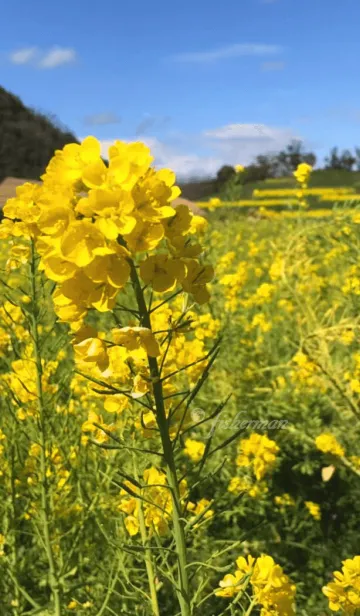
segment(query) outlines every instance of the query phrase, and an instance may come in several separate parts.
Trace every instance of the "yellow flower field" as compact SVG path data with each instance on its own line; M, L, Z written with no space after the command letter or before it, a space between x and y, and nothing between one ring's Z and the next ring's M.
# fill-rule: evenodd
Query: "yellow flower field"
M269 178L275 183L294 183L295 178L297 186L293 188L255 188L252 192L251 198L245 199L240 199L213 197L206 201L200 201L196 204L203 209L212 211L218 208L267 208L279 207L284 208L308 208L309 206L318 208L320 204L325 202L329 204L340 203L345 203L354 204L360 202L360 194L356 193L356 189L352 186L338 187L308 187L312 171L311 166L303 162L293 174L294 178ZM229 184L230 190L230 194L235 194L236 190L238 173L234 175ZM266 182L271 184L271 180Z
M179 193L172 170L154 168L150 150L142 143L113 142L105 164L96 138L88 137L80 144L71 144L56 152L39 184L24 184L5 205L0 230L1 253L0 334L1 355L0 476L0 613L6 616L65 616L69 614L159 616L270 616L358 614L360 609L360 576L358 530L360 507L360 346L360 273L359 266L360 214L356 207L322 211L303 208L311 167L301 164L295 173L298 185L294 211L261 210L261 218L248 219L229 208L226 218L215 203L207 219L193 215L185 205L171 205Z

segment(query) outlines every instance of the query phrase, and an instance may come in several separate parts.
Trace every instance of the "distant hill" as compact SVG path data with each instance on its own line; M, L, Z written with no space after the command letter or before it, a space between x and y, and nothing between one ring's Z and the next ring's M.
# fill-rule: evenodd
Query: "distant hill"
M215 178L213 179L198 180L194 180L187 182L179 182L179 186L181 189L182 193L181 193L184 198L194 201L200 201L205 200L210 197L217 193L217 183Z
M360 192L360 171L352 171L333 169L315 169L310 178L309 187L327 187L354 186L356 192ZM182 196L193 201L207 201L210 197L221 196L221 188L215 179L209 179L180 183L180 187L182 191ZM269 189L296 188L296 180L290 176L288 177L250 182L244 185L241 197L243 199L250 199L254 189Z
M77 142L76 138L71 132L43 114L26 107L18 97L0 87L0 182L8 177L20 178L37 179L44 171L55 150L60 149L66 144L72 142Z

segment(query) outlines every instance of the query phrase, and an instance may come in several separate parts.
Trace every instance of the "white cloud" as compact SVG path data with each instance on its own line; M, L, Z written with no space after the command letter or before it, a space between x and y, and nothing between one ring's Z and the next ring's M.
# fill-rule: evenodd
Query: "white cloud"
M74 62L76 58L76 54L75 50L71 48L54 47L44 54L38 64L39 68L49 69L57 67L61 65L70 63Z
M88 125L95 126L114 124L117 124L121 122L121 118L116 113L110 112L105 112L91 115L84 118L84 123Z
M239 124L231 124L207 131L204 132L204 136L217 140L230 141L247 139L248 140L265 140L275 141L282 137L288 138L289 132L288 130L280 129L264 125L265 124L253 124L247 123L243 124L237 123Z
M286 147L292 139L300 138L289 129L273 127L260 124L232 124L203 132L204 133L188 137L184 136L181 140L181 146L171 145L152 136L140 135L125 141L142 141L149 146L154 157L155 167L166 167L174 170L179 180L188 179L192 177L214 177L219 169L226 164L250 164L257 155L269 152L276 152ZM114 140L101 140L102 150L102 155L107 158L108 149Z
M204 63L225 59L244 56L255 56L274 55L279 53L283 50L279 45L247 43L242 43L225 46L217 49L197 52L188 52L177 54L171 58L177 62Z
M34 61L38 53L38 49L35 47L31 47L27 48L23 48L15 51L10 54L10 60L13 64L17 64L21 65L24 64L28 64Z
M76 58L76 53L75 49L56 46L48 50L42 50L37 47L22 48L14 51L9 54L9 58L11 63L19 65L29 65L37 68L46 69L51 69L66 64L74 62Z
M247 165L251 163L257 155L267 153L279 151L288 145L291 140L300 138L291 129L274 127L262 124L231 124L205 132L204 135L210 141L209 146L217 152L221 157L224 164L240 164Z
M221 157L215 155L199 155L192 153L184 153L177 150L177 149L162 142L155 137L144 137L139 139L146 143L150 148L154 157L154 162L156 166L169 168L175 171L179 178L186 178L200 176L210 176L215 174L222 165L222 161Z
M203 156L190 153L183 153L154 137L150 137L146 135L138 135L133 139L129 139L125 141L141 141L149 147L154 158L154 163L157 168L167 168L171 169L175 172L179 179L184 179L192 177L205 177L214 176L223 163L222 158L214 156ZM108 152L109 146L113 144L114 140L100 140L101 146L101 153L104 158L108 158Z
M191 153L183 153L154 137L150 137L145 135L140 136L138 135L132 139L128 139L124 141L141 141L149 147L154 158L154 165L158 168L167 168L172 169L180 180L195 177L210 177L216 175L217 170L224 164L222 157L210 156L203 156ZM101 153L104 158L108 158L108 149L113 143L115 139L110 140L100 140L101 146Z

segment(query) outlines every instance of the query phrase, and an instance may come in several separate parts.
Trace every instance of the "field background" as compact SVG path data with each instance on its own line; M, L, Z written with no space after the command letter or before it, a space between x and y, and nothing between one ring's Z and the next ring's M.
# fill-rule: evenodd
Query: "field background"
M216 264L216 276L211 285L212 301L200 310L203 317L202 336L208 346L220 334L222 351L197 402L197 409L209 415L219 403L228 400L213 436L216 445L234 432L233 421L239 418L251 421L287 420L286 429L266 427L256 430L251 423L226 450L214 455L207 465L207 479L192 492L193 501L211 500L213 514L189 542L189 553L199 561L211 549L228 545L228 552L216 560L217 567L227 567L240 555L270 553L297 585L298 613L310 616L328 615L327 602L320 589L344 559L355 554L359 546L358 520L360 515L358 410L360 398L358 248L360 244L360 212L355 208L346 214L340 206L325 220L308 220L299 214L294 219L250 220L237 210L208 212L208 229L203 239L206 259ZM85 388L81 380L71 378L72 354L63 326L51 326L53 315L47 288L43 291L44 344L50 357L59 352L58 382L62 383L52 444L63 452L54 465L55 524L64 555L80 532L81 546L70 558L69 597L75 597L89 614L98 614L107 584L108 570L120 545L138 541L127 536L117 490L100 480L119 464L127 472L132 466L127 456L99 454L83 437L89 409L95 410L109 426L115 418L103 408L103 401ZM14 343L2 361L4 397L1 419L5 468L11 463L10 433L17 431L17 447L23 449L24 467L12 469L19 488L13 505L9 499L8 474L4 472L2 508L4 535L10 534L11 507L15 506L18 541L18 574L27 592L41 600L43 591L38 541L35 536L37 488L32 482L32 457L26 457L30 422L16 412L16 401L9 402L7 384L13 361L21 355L21 343ZM269 466L260 481L236 463L240 442L255 433L267 435L280 448L274 465ZM112 610L129 609L140 615L149 614L138 599L120 599L121 575L108 602ZM334 434L346 452L342 458L319 451L314 440L323 432ZM3 309L3 337L17 335L25 339L20 312L9 319ZM136 583L141 585L142 560L125 550L119 568L136 566L139 576ZM173 614L171 595L166 583L159 592L162 614ZM8 564L3 565L3 613L7 615L9 591ZM223 614L224 599L212 597L211 614ZM191 438L207 443L209 427L192 432ZM197 468L183 455L178 465L191 475ZM216 570L207 573L209 588L217 586L221 575ZM246 480L238 490L229 488L234 477ZM6 282L15 288L19 281L16 272ZM323 469L334 466L330 479L324 480ZM3 302L8 302L10 292L3 288ZM70 461L76 449L76 464Z
M308 208L286 202L260 213L261 198L246 207L225 205L230 200L251 200L255 190L298 189L291 174L259 181L241 181L241 175L219 183L216 179L183 184L183 196L206 208L207 228L198 221L205 261L214 264L215 276L210 284L211 302L192 309L187 341L181 337L175 354L183 361L197 361L219 341L221 350L196 400L195 415L218 416L210 425L214 454L207 460L204 477L199 481L199 462L184 442L175 459L180 473L187 477L192 507L185 515L209 509L201 524L194 524L187 542L190 563L207 561L208 567L193 574L192 584L199 597L193 616L238 615L225 599L214 594L224 574L232 572L238 556L270 554L296 585L297 613L303 616L324 616L330 613L322 588L345 559L359 554L360 478L360 270L359 263L360 241L360 171L333 169L313 170L308 188L354 189L349 199L322 201L306 198ZM4 236L1 241L0 334L0 614L6 616L52 616L48 549L44 542L44 484L50 496L50 540L63 591L63 614L150 616L144 550L137 533L131 533L131 502L126 501L117 471L141 477L150 465L160 464L156 454L131 456L127 450L102 450L100 444L109 445L110 438L94 424L120 435L124 442L152 451L152 428L144 424L138 407L125 409L100 395L95 384L83 378L76 369L67 326L59 322L53 309L54 285L28 268L29 249ZM46 117L29 111L18 98L0 89L5 121L1 179L9 177L38 179L54 150L76 140L73 134L52 125ZM161 550L172 552L172 540L165 528L164 536L152 536L161 616L176 616L178 607ZM46 443L39 444L41 429L37 410L36 371L32 353L34 313L38 322L40 360L49 425ZM123 307L134 309L126 289L119 294L117 314L90 315L102 335L121 321ZM264 439L270 449L255 457L262 463L258 473L240 457L249 440ZM187 435L203 448L209 443L209 426L200 426ZM16 139L10 127L17 116L28 126L28 140ZM193 387L200 375L196 366L181 383L181 387ZM337 439L337 449L318 448L318 436ZM170 307L175 315L188 300L184 293ZM211 198L219 200L215 207L205 207ZM228 448L216 449L229 438Z

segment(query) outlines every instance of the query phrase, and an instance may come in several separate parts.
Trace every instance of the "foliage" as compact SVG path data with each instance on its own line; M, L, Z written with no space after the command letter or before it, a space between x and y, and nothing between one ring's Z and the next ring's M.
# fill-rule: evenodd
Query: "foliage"
M61 148L67 143L77 142L75 136L64 127L59 126L58 122L41 113L32 110L26 107L19 98L0 87L0 182L7 177L12 177L32 179L38 179L43 172L54 151Z
M353 166L357 162L360 151L356 147L355 152L355 157L351 154L350 150L345 150L340 154L338 153L338 149L339 148L335 147L330 151L330 155L325 159L326 169L336 169L341 170L352 171Z

